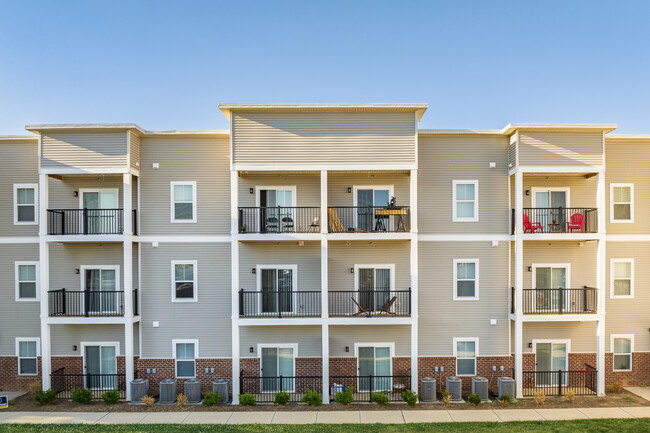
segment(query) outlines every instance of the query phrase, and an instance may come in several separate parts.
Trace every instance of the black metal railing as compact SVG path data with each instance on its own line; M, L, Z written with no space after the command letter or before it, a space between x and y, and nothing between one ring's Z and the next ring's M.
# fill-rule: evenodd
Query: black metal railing
M410 206L337 206L328 208L328 232L333 233L362 232L387 232L391 233L400 232L410 232Z
M532 371L522 371L523 396L529 397L541 392L545 395L550 396L560 396L571 390L577 395L595 395L597 392L597 370L593 367L586 364L583 370Z
M320 207L281 207L239 207L239 233L320 233Z
M306 317L321 317L321 291L244 291L242 288L239 293L239 317L260 318Z
M334 317L348 317L355 316L359 317L396 316L411 316L411 288L407 290L393 291L384 290L334 291L328 291L328 297L329 301L328 306L329 316Z
M289 394L291 402L301 402L303 397L307 391L315 391L322 394L323 390L322 381L322 376L276 376L272 377L250 376L245 376L243 370L240 373L240 394L254 394L257 403L273 403L276 393L283 391Z
M352 390L354 401L361 402L370 402L372 393L382 393L389 397L389 401L402 401L401 393L411 388L411 375L408 373L403 375L383 376L376 376L372 375L364 376L330 376L330 399L333 400L337 392L347 390Z
M79 388L86 388L91 390L94 399L101 399L104 392L111 390L118 390L122 399L126 398L126 381L125 374L65 374L65 368L61 368L51 373L51 387L56 393L57 398L62 399L70 399L72 390Z
M596 288L586 286L578 289L563 288L549 289L522 289L522 306L523 314L593 314L597 312L597 306L598 292ZM511 288L511 313L515 314L516 308L516 292L514 288Z
M47 228L49 235L71 235L122 234L124 230L123 209L47 209L48 217ZM133 222L133 234L137 234L137 210L132 210Z
M521 221L518 219L514 209L512 211L512 234L515 233L516 224L522 224L523 233L598 233L598 211L594 208L567 208L559 207L557 208L524 208Z
M48 296L49 316L80 317L96 317L124 316L124 291L101 291L79 290L69 290L65 289L52 290L48 291ZM134 302L134 314L138 314L137 295L137 290L133 290Z

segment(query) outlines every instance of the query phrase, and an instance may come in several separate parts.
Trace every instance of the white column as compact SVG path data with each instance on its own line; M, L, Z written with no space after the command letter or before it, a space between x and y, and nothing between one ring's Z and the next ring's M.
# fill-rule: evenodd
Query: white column
M125 336L124 341L125 370L126 388L126 400L130 401L130 383L134 378L134 359L133 324L132 279L133 274L132 263L132 243L131 239L132 229L132 189L131 187L132 177L130 173L123 173L123 210L124 214L123 251L123 274L124 309L125 313L124 320L124 332Z
M44 390L50 389L51 385L50 375L51 371L51 350L50 327L48 320L49 260L49 244L44 240L47 233L47 214L49 191L48 176L40 173L39 178L39 277L40 288L38 288L40 295L41 353L42 385Z
M597 323L597 344L596 357L597 379L597 394L601 396L605 394L605 364L606 324L605 320L606 314L606 262L606 216L605 197L606 189L604 172L599 172L597 176L597 197L598 219L598 238L597 257L597 272L598 306L597 308L599 319Z
M231 352L232 362L232 387L233 397L232 404L237 405L239 400L239 392L240 386L239 381L240 359L240 343L239 320L239 248L238 239L239 223L238 200L238 172L233 170L230 177L231 187L231 279L232 284L231 303L232 332L231 336L232 344Z
M322 324L322 382L323 386L322 401L323 404L329 404L330 387L329 380L329 326L326 322Z
M329 225L328 216L328 174L327 170L321 170L320 175L321 186L320 191L320 215L320 223L321 233L324 234L328 233L328 223Z
M418 170L414 169L410 171L410 220L409 222L411 234L410 268L411 282L411 387L412 391L418 393L419 372L418 368L419 350L419 258L418 248L419 246L418 235Z
M517 169L515 176L515 262L514 266L515 270L515 331L514 335L515 347L515 368L516 398L523 398L523 308L523 261L523 226L522 222L523 216L523 173Z

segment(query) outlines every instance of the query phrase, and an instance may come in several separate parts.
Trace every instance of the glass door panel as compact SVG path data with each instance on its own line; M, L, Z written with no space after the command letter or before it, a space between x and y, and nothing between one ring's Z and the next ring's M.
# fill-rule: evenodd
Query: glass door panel
M375 350L375 377L375 385L374 389L378 391L390 391L392 387L391 368L390 349L387 347L377 347Z
M374 269L370 268L358 268L358 278L359 302L362 308L373 311L374 305L374 290L375 280Z
M113 269L85 269L85 290L90 292L87 297L89 301L88 310L89 313L118 313L118 303L116 291L117 287L116 280L116 271Z
M366 347L359 347L358 351L359 361L359 391L362 392L388 391L392 389L391 364L390 347L374 347L368 346ZM369 377L372 376L372 381Z
M261 349L261 365L262 373L261 386L262 392L277 392L282 391L294 392L294 357L293 348L283 348L270 347ZM279 379L282 375L282 380Z
M359 347L359 392L366 392L370 391L370 376L373 375L374 377L374 347Z
M116 346L106 346L96 345L94 346L86 346L85 351L85 362L86 386L90 389L116 389L117 385L117 380L116 376L117 371L116 358Z
M83 192L83 206L87 213L86 221L88 234L96 234L117 233L119 226L119 216L117 211L109 211L117 208L117 202L118 198L115 191L90 191L88 192Z
M535 298L535 302L536 310L554 312L559 311L562 300L564 300L563 305L566 308L568 300L564 289L566 289L566 278L567 268L538 267L536 270L535 281L536 285Z
M369 232L373 230L374 211L371 206L374 206L373 189L360 190L357 190L357 210L356 219L357 217L356 225L357 229L363 232Z
M293 312L293 269L262 269L261 281L262 299L262 313Z
M566 343L536 343L536 356L537 386L557 386L560 379L566 385L567 355L567 347ZM562 375L558 375L559 370L563 371Z

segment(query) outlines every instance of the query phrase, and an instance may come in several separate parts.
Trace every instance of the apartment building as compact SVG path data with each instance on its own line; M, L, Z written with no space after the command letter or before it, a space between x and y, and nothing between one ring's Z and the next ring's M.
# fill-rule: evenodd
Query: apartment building
M381 390L398 399L401 389L418 390L421 378L459 376L467 392L473 376L487 377L494 388L499 376L515 377L517 396L564 387L601 396L610 382L650 386L650 150L650 136L615 135L615 124L510 124L500 130L435 130L417 129L427 104L223 104L218 107L230 122L229 131L150 131L133 124L82 124L26 125L30 135L0 138L0 388L18 390L37 380L65 395L70 387L119 388L130 399L128 383L136 377L149 378L153 391L161 379L176 378L181 391L186 379L201 378L206 392L214 379L228 379L235 405L241 392L255 393L261 402L283 389L297 399L308 389L318 389L328 404L330 391L351 385L360 397Z

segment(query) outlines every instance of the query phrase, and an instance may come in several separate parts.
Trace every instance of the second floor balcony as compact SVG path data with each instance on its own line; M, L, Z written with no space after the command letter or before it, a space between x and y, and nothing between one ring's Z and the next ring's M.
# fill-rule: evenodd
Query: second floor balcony
M124 233L124 213L123 209L85 209L48 209L47 231L48 235L116 235ZM137 209L132 210L133 235L138 234L137 219Z
M239 233L261 233L276 234L299 233L320 233L320 207L278 207L239 207Z
M575 289L568 288L530 289L523 289L522 294L522 311L525 316L531 314L540 315L584 314L593 314L597 313L598 298L598 290L594 287L586 287ZM516 313L516 292L514 288L511 289L511 313Z
M48 291L48 309L50 317L121 317L125 316L125 305L124 301L125 295L124 291L75 290L60 289ZM138 289L132 291L133 301L132 303L134 316L139 314L138 295Z
M337 206L328 208L328 228L330 233L387 233L410 232L410 206L389 206Z
M553 234L568 233L598 233L598 211L594 208L572 208L556 207L554 208L524 208L521 220L512 209L512 231L513 235L517 224L522 225L522 230L524 234L544 234L549 233Z

